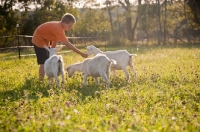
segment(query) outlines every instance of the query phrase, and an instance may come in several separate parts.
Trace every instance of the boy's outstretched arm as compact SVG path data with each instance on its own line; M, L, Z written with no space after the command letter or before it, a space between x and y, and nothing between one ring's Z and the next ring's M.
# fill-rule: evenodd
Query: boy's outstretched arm
M87 58L88 56L88 54L82 52L72 44L67 40L68 41L64 41L63 44L67 46L65 47L67 47L77 53L81 55L82 57Z

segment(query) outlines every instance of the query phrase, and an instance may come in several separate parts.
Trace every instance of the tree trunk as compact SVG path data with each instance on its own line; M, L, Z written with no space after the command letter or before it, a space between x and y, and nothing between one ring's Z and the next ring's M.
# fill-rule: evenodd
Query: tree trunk
M133 37L132 26L132 22L131 11L131 7L129 2L128 2L127 6L126 10L127 8L126 13L126 23L127 37L130 41L133 41Z
M184 15L186 23L186 33L187 35L186 36L188 44L190 41L190 39L188 31L188 24L187 19L185 5L185 1L184 4Z
M140 13L141 7L140 9L141 4L141 0L138 0L138 5L137 16L135 21L134 26L132 29L132 42L134 40L135 32L135 31L137 27L137 26L140 16L139 11Z
M137 16L135 21L134 26L132 30L132 40L134 40L135 32L139 19L139 16Z
M127 34L127 38L131 41L133 41L133 37L132 26L132 18L130 17L128 18L126 18L126 26Z
M160 15L161 17L160 12L160 0L155 1L157 2L158 9L157 7L157 9L158 13L157 11L158 15L158 28L157 35L158 42L159 46L161 43L162 33L161 24L161 20Z
M167 7L167 0L165 0L165 13L164 26L164 46L166 43L166 16L167 10L166 5Z
M132 27L132 23L131 10L131 6L129 0L125 0L126 5L122 2L119 0L118 2L123 6L126 11L126 24L127 38L131 41L133 41L133 36Z
M117 7L117 18L118 30L118 34L117 34L120 38L121 36L121 25L119 20L119 16L118 9Z
M110 24L113 37L114 36L114 32L113 27L112 18L109 6L107 4L107 8L110 20Z
M146 42L148 45L149 41L148 30L145 30L146 38L147 40Z

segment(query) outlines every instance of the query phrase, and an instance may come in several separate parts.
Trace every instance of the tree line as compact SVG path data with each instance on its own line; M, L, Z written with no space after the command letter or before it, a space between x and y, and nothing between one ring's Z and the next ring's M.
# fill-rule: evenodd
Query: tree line
M146 44L153 42L160 45L169 43L180 42L184 43L199 42L200 28L200 0L136 0L134 3L130 0L104 0L104 7L100 7L97 2L90 0L81 1L79 0L66 0L68 1L60 0L1 0L0 5L0 35L1 39L0 43L0 47L6 47L8 43L11 43L16 40L14 37L2 37L5 36L11 36L19 34L22 35L32 35L37 26L48 21L59 21L66 12L72 13L77 18L77 22L71 31L66 32L66 36L83 37L107 37L110 44L123 44L121 43L137 44L141 42ZM83 7L79 7L80 3ZM19 27L15 26L19 23Z

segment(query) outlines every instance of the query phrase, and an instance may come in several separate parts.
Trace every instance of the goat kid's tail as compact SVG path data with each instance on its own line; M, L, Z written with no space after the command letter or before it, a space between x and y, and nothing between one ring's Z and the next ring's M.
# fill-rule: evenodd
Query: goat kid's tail
M118 63L114 60L112 59L110 59L109 63L117 64Z
M59 57L58 63L61 63L61 59Z
M62 57L60 55L57 62L58 62L58 72L61 72L64 67Z
M135 56L137 56L137 54L130 54L130 57Z
M62 62L62 58L63 57L59 56L58 61L58 63L61 63Z

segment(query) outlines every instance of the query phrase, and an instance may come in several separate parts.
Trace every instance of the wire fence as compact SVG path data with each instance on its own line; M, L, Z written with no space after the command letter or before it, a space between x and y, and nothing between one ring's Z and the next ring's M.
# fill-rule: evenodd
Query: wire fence
M31 42L32 36L26 35L13 35L9 36L0 36L1 41L0 48L1 50L6 49L12 49L17 47L15 46L20 46L22 48L29 48L29 46L32 47L32 43ZM104 42L106 42L106 37L67 37L70 42L75 45L80 46L84 46L88 44L86 43L91 43L95 41Z
M33 36L27 35L13 35L9 36L0 36L1 41L2 39L0 46L0 51L2 52L13 51L17 51L20 60L21 56L25 56L26 54L25 55L22 55L21 52L25 50L32 49L33 49L33 46L31 41L32 37ZM82 48L80 47L85 47L89 44L93 44L98 42L104 44L106 47L106 41L107 41L106 37L67 37L69 41L77 47ZM30 54L27 54L28 57ZM31 55L33 55L32 53Z

